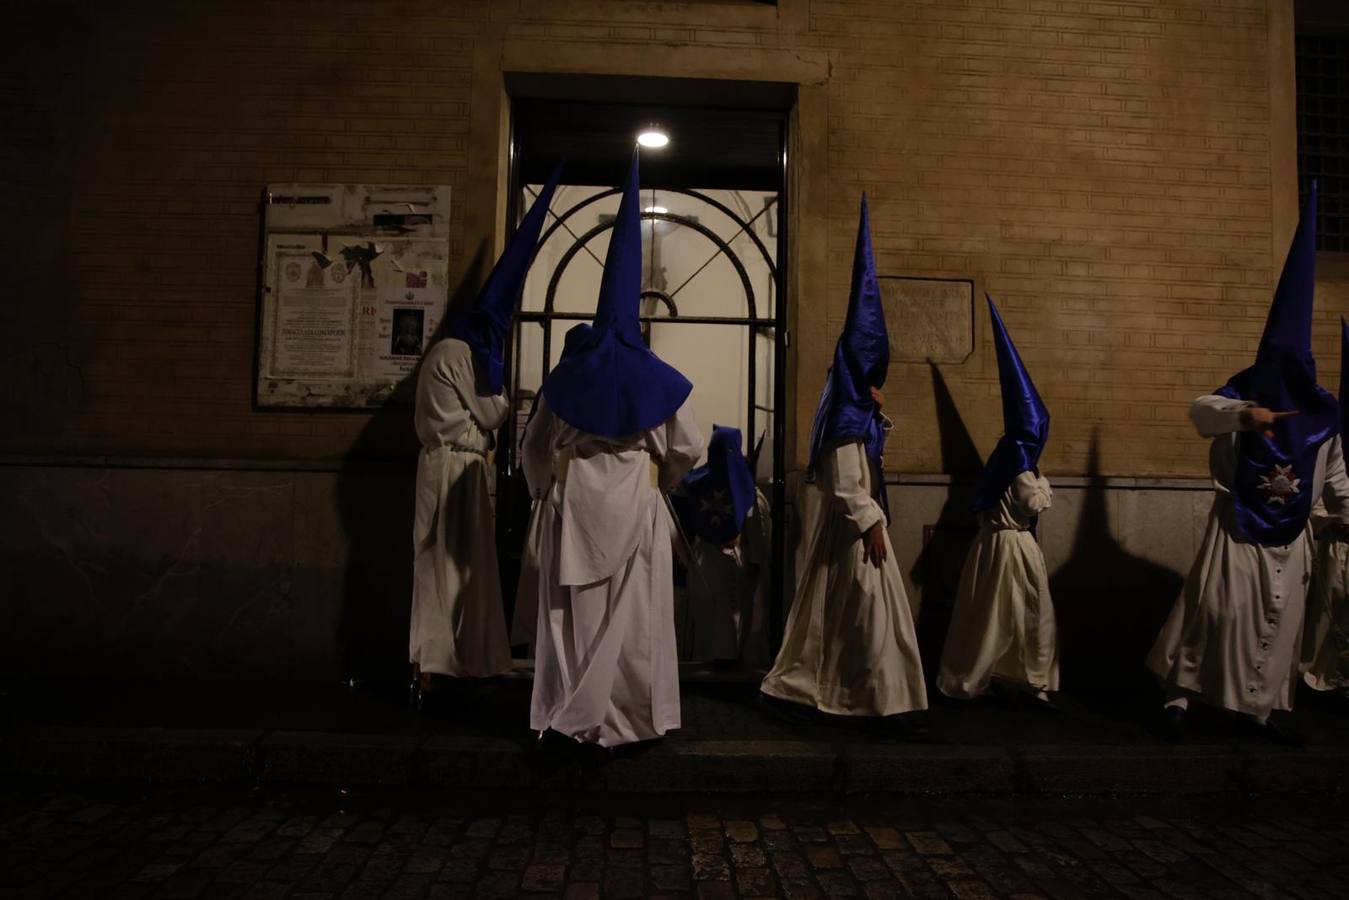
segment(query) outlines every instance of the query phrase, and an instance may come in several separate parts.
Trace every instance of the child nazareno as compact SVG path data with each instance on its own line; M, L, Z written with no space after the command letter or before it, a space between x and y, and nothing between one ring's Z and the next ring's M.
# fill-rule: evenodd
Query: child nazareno
M987 691L992 681L1049 706L1048 692L1057 691L1059 678L1057 629L1043 554L1033 532L1039 515L1049 508L1053 496L1048 481L1039 473L1038 463L1048 438L1050 417L992 301L988 298L1003 404L1004 433L983 469L975 501L980 529L964 564L938 676L938 689L952 698L971 699Z
M905 737L920 736L923 728L898 715L928 707L911 609L890 541L881 458L889 422L880 412L882 388L889 364L889 345L871 245L867 204L863 196L856 244L848 311L814 421L809 466L821 496L819 514L804 528L801 570L781 649L760 690L770 698L832 714L884 720L885 728Z
M1298 673L1300 642L1313 555L1309 521L1315 501L1322 498L1334 520L1349 522L1349 486L1340 446L1340 411L1335 398L1317 384L1311 341L1314 286L1316 189L1313 185L1273 298L1254 364L1191 405L1191 418L1201 436L1211 438L1210 467L1215 493L1208 524L1196 561L1146 662L1167 690L1163 722L1168 738L1181 740L1188 704L1194 698L1241 715L1248 728L1282 744L1303 745L1303 738L1273 712L1291 710Z
M754 485L753 462L742 453L742 433L738 428L715 425L707 453L707 463L688 472L677 492L670 497L688 541L687 620L681 635L681 655L687 659L725 665L740 662L757 669L767 665L767 643L765 574L770 538L770 511L766 500Z

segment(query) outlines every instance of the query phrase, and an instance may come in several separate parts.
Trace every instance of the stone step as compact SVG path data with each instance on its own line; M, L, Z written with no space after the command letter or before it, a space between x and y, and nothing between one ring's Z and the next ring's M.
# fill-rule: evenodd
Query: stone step
M984 796L1317 795L1323 800L1343 797L1349 777L1349 748L1317 747L1301 751L1222 743L1143 747L1100 744L996 746L959 746L936 744L854 744L822 741L673 739L615 755L602 763L564 759L538 751L527 741L496 738L298 731L51 727L11 731L0 737L0 778L13 781L85 779L236 784L386 785L468 790L624 794L715 794Z

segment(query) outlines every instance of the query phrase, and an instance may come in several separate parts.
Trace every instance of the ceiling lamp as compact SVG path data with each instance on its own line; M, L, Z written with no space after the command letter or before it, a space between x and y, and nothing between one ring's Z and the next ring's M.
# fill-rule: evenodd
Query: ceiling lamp
M650 124L637 135L637 143L641 146L650 149L658 149L667 146L670 140L668 134L658 125Z

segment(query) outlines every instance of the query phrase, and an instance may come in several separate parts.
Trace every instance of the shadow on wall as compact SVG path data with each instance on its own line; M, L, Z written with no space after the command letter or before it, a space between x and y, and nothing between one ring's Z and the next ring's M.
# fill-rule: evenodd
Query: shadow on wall
M1128 552L1113 537L1108 513L1106 481L1100 470L1099 432L1093 434L1088 463L1088 482L1071 557L1051 575L1050 584L1059 629L1062 687L1087 705L1108 713L1128 715L1133 711L1150 710L1156 682L1142 664L1184 582L1180 573Z
M415 506L416 465L421 448L414 429L412 406L421 363L397 385L387 404L373 410L345 459L336 479L336 498L347 547L339 638L345 654L345 677L361 681L401 684L408 672L408 636L412 591L412 531ZM487 246L484 240L448 300L444 317L426 347L446 337L450 315L472 304L481 283Z
M977 523L972 511L977 485L975 478L982 469L983 461L956 405L938 365L929 361L936 409L942 469L952 479L946 499L935 524L925 527L923 547L910 573L911 580L922 587L922 605L916 629L926 676L931 684L935 680L964 561L977 534Z

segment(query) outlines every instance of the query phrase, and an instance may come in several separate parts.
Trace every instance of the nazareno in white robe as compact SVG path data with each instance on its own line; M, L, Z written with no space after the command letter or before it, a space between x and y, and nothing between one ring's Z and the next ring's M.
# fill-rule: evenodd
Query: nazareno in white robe
M1335 520L1328 516L1323 506L1313 511L1313 530L1316 537L1316 563L1309 593L1302 654L1303 681L1310 687L1319 691L1349 692L1349 534L1334 529Z
M579 431L555 416L542 397L524 436L522 462L531 493L541 503L532 536L538 567L538 608L531 727L538 732L550 729L576 739L609 747L658 737L681 724L674 612L672 552L669 514L658 489L652 484L651 465L657 463L661 491L675 486L703 452L705 442L687 403L663 425L625 438L609 439ZM570 457L564 480L554 479L558 455Z
M756 489L754 507L749 511L737 541L729 546L720 546L695 537L691 550L692 566L687 576L685 592L688 616L686 645L680 647L682 658L699 661L720 660L740 660L747 666L759 668L768 666L767 596L771 534L771 514L766 498Z
M423 447L418 460L414 530L414 577L408 658L424 672L460 677L482 677L509 671L511 664L500 585L489 484L488 452L492 446L492 432L502 424L509 410L505 395L483 396L477 392L474 356L465 342L447 338L434 345L423 358L416 391L415 428Z
M760 689L771 697L810 706L834 715L883 716L927 708L927 699L913 619L896 556L885 531L887 558L879 569L865 559L861 536L876 523L885 523L884 513L871 494L871 470L861 441L850 441L825 449L818 463L816 489L822 493L819 512L806 526L797 587L780 652Z
M1241 410L1253 404L1209 394L1194 400L1190 415L1200 435L1211 438L1210 467L1215 494L1201 548L1183 588L1146 661L1170 692L1183 696L1192 694L1212 705L1263 719L1272 710L1291 710L1297 678L1307 593L1313 558L1310 526L1287 545L1267 547L1251 542L1236 523L1231 488L1235 467ZM1349 489L1338 435L1320 446L1312 482L1299 487L1324 500L1338 519L1349 511Z
M984 693L993 677L1044 691L1058 691L1059 679L1057 628L1042 549L1030 531L1032 520L1052 504L1052 492L1048 480L1028 470L1019 474L997 504L979 513L980 531L965 560L940 665L937 686L945 695L966 700Z

